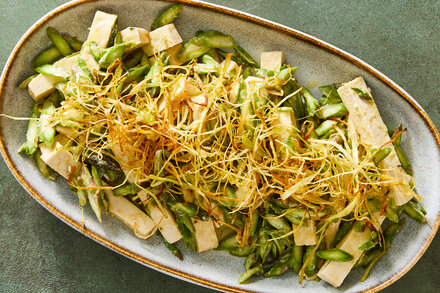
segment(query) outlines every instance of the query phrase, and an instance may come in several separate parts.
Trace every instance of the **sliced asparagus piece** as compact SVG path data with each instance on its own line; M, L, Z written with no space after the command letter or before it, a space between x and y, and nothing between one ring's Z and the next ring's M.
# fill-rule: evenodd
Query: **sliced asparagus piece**
M50 64L62 56L61 52L54 46L44 51L34 59L33 64L33 68L39 67L46 64Z
M323 259L328 260L340 262L345 262L349 261L353 259L352 255L342 250L337 248L332 248L334 249L323 250L317 251L316 254L319 257Z
M164 26L173 22L179 15L181 12L182 8L183 7L179 4L172 6L168 8L163 12L156 18L151 26L151 30L155 30L160 27Z
M72 54L72 51L70 47L66 41L57 30L51 27L47 27L46 32L52 42L55 46L61 53L64 57L65 56Z

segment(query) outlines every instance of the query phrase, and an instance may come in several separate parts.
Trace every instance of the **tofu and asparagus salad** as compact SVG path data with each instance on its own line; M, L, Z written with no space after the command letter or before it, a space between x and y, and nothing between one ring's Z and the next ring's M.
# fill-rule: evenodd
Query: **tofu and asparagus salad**
M405 128L388 129L382 120L370 90L361 76L344 83L319 86L322 96L317 99L293 77L297 68L285 63L283 51L262 52L259 65L232 37L215 30L199 31L185 44L173 22L181 12L181 5L173 5L161 13L148 30L140 27L118 28L118 16L97 10L85 43L48 26L47 34L53 45L34 59L33 66L37 74L26 79L18 88L26 89L34 100L25 141L20 151L33 158L42 175L54 181L58 174L67 180L81 207L89 205L101 223L103 211L120 220L139 237L145 239L159 232L166 247L181 260L182 255L175 243L182 239L187 250L201 252L213 249L226 251L235 256L244 258L244 271L237 282L246 283L253 276L271 277L291 272L299 276L299 280L323 280L338 288L352 269L362 267L366 270L361 280L365 280L374 264L391 248L392 239L405 223L406 215L419 222L426 222L426 211L418 204L422 199L414 190L411 166L400 145Z

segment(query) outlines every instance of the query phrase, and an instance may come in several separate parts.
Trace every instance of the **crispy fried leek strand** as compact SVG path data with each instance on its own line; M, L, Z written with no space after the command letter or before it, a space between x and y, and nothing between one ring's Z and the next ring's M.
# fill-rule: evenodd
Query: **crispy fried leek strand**
M111 156L119 162L127 176L128 181L158 187L165 183L170 183L190 190L206 202L217 201L231 208L232 212L246 213L255 210L271 196L278 196L283 200L295 202L298 208L304 208L317 224L328 223L351 214L356 218L371 222L375 221L367 205L367 196L373 194L383 201L386 195L386 186L398 185L400 181L384 173L372 162L372 155L352 141L348 142L343 131L334 125L335 133L328 139L304 139L296 128L286 142L276 141L287 149L288 155L281 156L275 149L274 137L278 137L278 130L273 126L279 117L278 102L282 100L283 93L282 86L287 82L274 76L246 82L246 99L232 102L229 98L232 90L241 83L241 69L229 65L226 60L222 70L201 77L193 71L195 63L183 66L166 66L162 63L155 72L138 83L124 84L127 76L118 60L110 64L106 71L92 77L94 83L77 73L60 88L66 98L52 117L51 124L69 127L72 131L72 139L77 143L70 150L77 158L84 158L91 154ZM191 90L198 96L191 96L188 92L176 103L173 95L182 83L182 77L198 90ZM163 150L164 160L160 171L153 175L154 155L158 150ZM251 225L246 223L239 233L241 245L246 243ZM235 197L227 196L224 186L234 186ZM202 204L200 209L210 210L211 204Z

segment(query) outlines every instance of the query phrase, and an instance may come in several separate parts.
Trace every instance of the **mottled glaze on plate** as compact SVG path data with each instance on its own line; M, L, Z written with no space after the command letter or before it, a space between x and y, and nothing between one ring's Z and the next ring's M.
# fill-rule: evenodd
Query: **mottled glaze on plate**
M303 85L312 80L324 84L351 80L357 76L363 76L372 91L384 120L391 129L402 123L409 129L402 145L412 162L418 193L424 197L423 205L428 212L427 219L431 225L423 225L410 221L396 238L390 251L378 262L365 282L359 282L362 270L354 270L338 290L323 282L306 282L299 286L297 277L291 271L278 278L258 279L247 285L237 285L237 278L243 270L243 259L230 256L226 253L213 251L196 254L185 252L183 262L172 256L162 244L160 238L156 236L146 240L137 239L123 224L107 215L103 219L103 224L99 224L89 207L85 209L83 216L75 196L69 192L67 183L61 179L55 182L48 181L40 175L32 160L16 152L24 140L27 122L0 117L0 150L7 164L16 178L37 201L56 216L80 232L115 251L143 264L173 276L223 291L243 292L338 291L377 291L391 284L409 270L421 256L431 242L439 225L440 199L439 201L440 181L432 178L440 178L440 138L433 124L414 99L396 84L367 64L343 51L315 38L287 27L237 11L201 2L177 1L184 4L182 15L176 20L176 25L184 40L188 40L198 29L216 29L231 35L258 60L261 50L280 50L285 53L287 62L299 68L295 76ZM44 28L51 26L84 40L95 11L101 10L119 15L119 27L136 26L149 28L154 18L164 6L170 4L166 1L128 0L81 0L68 3L50 12L29 29L14 49L5 67L0 84L0 101L1 113L19 117L28 117L32 101L26 92L17 90L16 85L31 73L31 61L37 53L49 45ZM80 225L83 218L85 225Z

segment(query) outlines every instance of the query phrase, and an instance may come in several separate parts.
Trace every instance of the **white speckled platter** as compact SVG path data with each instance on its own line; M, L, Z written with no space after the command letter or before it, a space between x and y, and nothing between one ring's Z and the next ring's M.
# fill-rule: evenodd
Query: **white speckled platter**
M359 282L362 270L354 270L338 290L322 282L306 282L299 286L297 277L291 271L278 278L260 279L246 285L237 285L237 278L243 270L243 260L222 252L212 251L199 254L185 253L183 262L172 256L162 244L159 236L144 240L136 238L128 228L108 215L104 215L103 224L99 224L90 208L84 209L85 229L80 226L82 215L75 196L69 192L67 183L61 179L55 182L48 181L40 175L32 160L16 153L25 136L27 122L0 117L0 150L7 164L17 179L35 199L57 217L94 240L136 261L168 274L219 290L238 292L299 292L344 291L353 292L373 290L377 291L394 282L411 268L427 248L439 226L440 196L440 180L431 180L440 177L440 138L433 124L417 103L401 88L375 69L358 59L341 50L310 36L287 27L236 11L204 3L188 1L176 1L184 4L183 11L175 24L186 42L198 29L215 29L231 35L257 59L260 52L266 50L280 50L285 53L287 62L299 68L295 76L302 83L318 81L322 84L348 81L359 75L363 76L372 91L385 122L392 129L402 122L409 129L402 146L412 162L418 193L424 197L423 205L428 212L427 217L430 225L421 225L411 220L397 236L390 251L378 262L365 282ZM170 3L165 1L131 0L81 0L68 3L49 13L32 26L19 42L8 60L0 82L0 101L1 113L13 116L28 117L32 101L26 92L17 90L16 85L31 73L31 61L38 52L48 45L45 29L49 25L84 40L96 9L119 15L119 27L136 26L148 28L161 9Z

